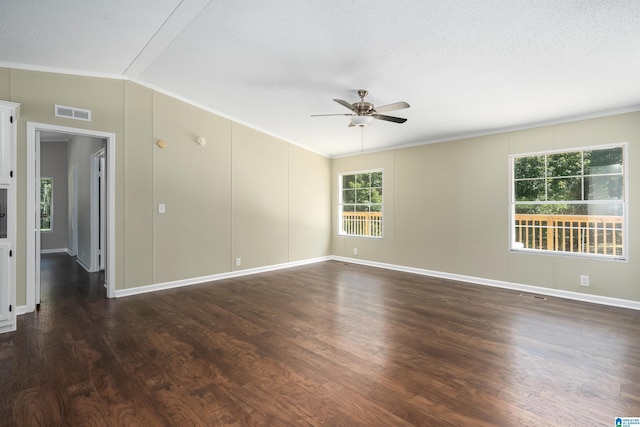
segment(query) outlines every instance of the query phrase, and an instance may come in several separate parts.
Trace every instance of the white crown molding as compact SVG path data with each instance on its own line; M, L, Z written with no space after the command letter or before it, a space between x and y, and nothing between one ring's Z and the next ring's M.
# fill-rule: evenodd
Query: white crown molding
M449 137L429 140L373 150L366 150L363 152L356 152L349 154L344 154L330 157L333 159L352 157L357 155L396 150L426 145L474 138L488 136L537 128L547 126L560 125L585 120L601 118L616 115L631 113L640 111L640 104L623 108L607 110L579 115L563 117L551 120L535 122L510 127L498 128L477 132L456 135Z

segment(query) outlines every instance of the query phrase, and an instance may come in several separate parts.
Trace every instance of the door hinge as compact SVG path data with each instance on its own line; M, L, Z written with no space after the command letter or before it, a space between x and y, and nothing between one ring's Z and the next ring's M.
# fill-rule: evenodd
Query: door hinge
M11 170L9 174L12 179L13 177L13 171Z
M10 303L9 308L9 312L12 312L12 306Z
M13 123L13 116L10 116L10 123Z
M9 257L12 257L12 250L9 250Z

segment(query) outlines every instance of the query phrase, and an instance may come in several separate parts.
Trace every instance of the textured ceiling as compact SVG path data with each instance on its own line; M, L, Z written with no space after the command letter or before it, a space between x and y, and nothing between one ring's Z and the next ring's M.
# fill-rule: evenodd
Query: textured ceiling
M81 73L127 78L169 93L252 127L331 157L365 151L436 141L587 116L640 109L640 1L566 0L385 0L182 0L2 0L0 19L0 66ZM349 117L309 117L313 114L349 113L332 98L357 101L357 89L369 89L368 100L378 106L405 100L412 107L387 114L409 118L405 124L375 121L363 130L348 127Z

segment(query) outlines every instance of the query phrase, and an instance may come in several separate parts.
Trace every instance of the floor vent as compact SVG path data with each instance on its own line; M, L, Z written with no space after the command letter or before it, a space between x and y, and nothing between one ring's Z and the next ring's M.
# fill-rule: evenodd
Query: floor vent
M59 105L55 104L55 116L87 121L91 121L91 110L89 110Z
M547 300L547 298L539 295L523 294L522 292L519 296L526 298L537 300L541 300L543 301Z

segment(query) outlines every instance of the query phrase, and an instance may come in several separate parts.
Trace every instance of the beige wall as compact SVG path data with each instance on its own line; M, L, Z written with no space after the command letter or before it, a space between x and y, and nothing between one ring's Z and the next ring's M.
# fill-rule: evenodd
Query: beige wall
M25 244L26 186L26 121L32 121L116 133L116 290L331 255L354 257L352 248L358 248L357 258L442 272L640 301L640 264L636 258L640 233L634 210L640 203L636 165L640 163L640 113L631 113L540 128L361 155L331 160L136 84L124 81L17 70L0 69L0 98L22 104L18 130L18 238L17 305L26 304ZM629 141L629 192L630 196L629 263L508 252L508 154L619 142ZM337 173L379 168L384 168L384 240L336 236ZM92 109L92 123L53 117L55 103ZM591 287L580 289L577 278L582 274L591 275ZM206 147L195 144L196 135L208 139ZM157 214L158 203L166 204L167 214ZM168 141L165 150L155 145L158 138ZM242 266L235 267L234 258L242 258Z
M640 301L640 261L637 256L640 235L635 208L640 205L639 175L634 165L640 165L640 113L636 112L539 128L337 159L333 163L333 187L337 188L336 177L338 173L367 169L384 168L384 193L385 236L383 240L337 236L337 219L333 220L333 254L453 274ZM509 251L509 197L508 156L512 154L622 142L628 142L628 174L630 199L629 246L630 260L626 262L599 260L558 256L513 253ZM579 275L590 275L590 288L579 287ZM337 210L337 194L333 193L332 210ZM358 256L353 255L353 247L358 247Z
M25 218L26 214L26 123L30 121L114 133L116 137L116 265L115 286L117 290L178 280L186 280L235 270L235 257L242 257L242 269L330 255L330 160L131 82L0 68L0 99L21 103L21 116L18 125L18 216L17 306L26 304ZM53 117L54 103L92 110L92 122ZM197 136L204 136L208 142L204 147L194 143ZM158 139L167 140L167 148L161 149L155 144ZM166 204L166 214L157 214L158 203ZM314 207L313 213L302 212L301 206Z

